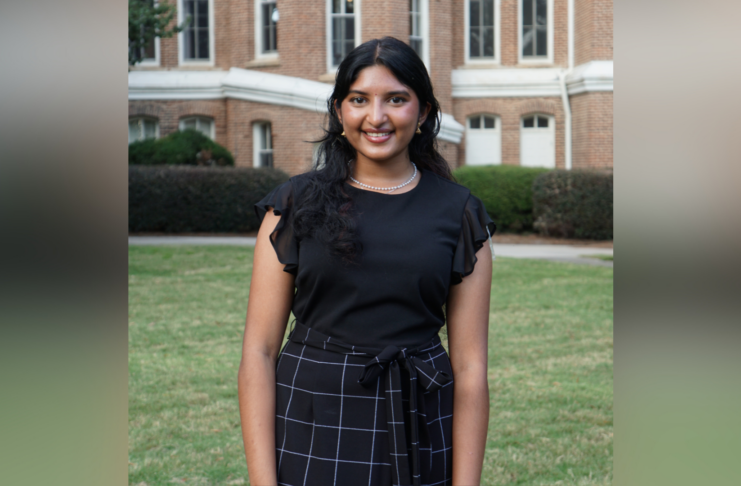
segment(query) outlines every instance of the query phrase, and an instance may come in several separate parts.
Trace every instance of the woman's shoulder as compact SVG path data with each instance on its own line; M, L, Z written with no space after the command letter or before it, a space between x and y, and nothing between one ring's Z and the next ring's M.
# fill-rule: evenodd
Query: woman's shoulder
M425 174L430 180L430 185L433 189L436 195L444 197L448 200L459 202L464 205L471 194L469 189L455 181L447 178L426 169Z

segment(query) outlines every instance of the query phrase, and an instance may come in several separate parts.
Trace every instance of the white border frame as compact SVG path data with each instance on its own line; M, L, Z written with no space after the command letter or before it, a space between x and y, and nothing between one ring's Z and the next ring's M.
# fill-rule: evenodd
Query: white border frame
M184 130L183 125L185 120L192 118L199 118L206 119L210 120L210 128L209 133L210 131L209 138L213 141L215 141L215 119L212 117L204 115L200 115L196 114L197 115L188 115L180 117L178 121L178 130Z
M331 18L332 12L332 0L326 0L325 7L325 45L326 51L327 73L333 73L337 71L338 66L332 66L332 34L331 30L332 26ZM362 26L361 21L362 13L362 0L354 0L355 32L355 47L359 46L362 42Z
M143 60L136 64L137 67L160 67L161 62L160 49L160 40L159 36L154 38L155 46L155 59Z
M178 66L196 66L215 67L215 37L214 30L215 26L214 11L214 0L208 0L209 12L209 60L187 60L183 58L184 50L184 32L178 33ZM178 25L182 24L184 20L184 15L183 0L177 0L178 21Z
M491 65L494 64L498 65L501 64L501 0L494 0L494 8L495 50L493 59L480 58L470 59L470 0L465 0L464 5L464 63L468 65L485 64Z
M463 148L466 149L466 159L469 155L468 148L468 136L470 131L482 131L497 132L499 137L499 162L496 164L486 164L489 165L503 165L502 148L502 119L501 115L489 112L477 112L469 114L465 117L465 125L464 123L466 138L466 146ZM481 129L471 129L469 120L473 117L481 117L484 116L490 116L495 118L495 128L491 129L479 128ZM466 166L479 166L479 164L471 164L469 165L467 160L463 160Z
M279 59L279 52L271 53L262 53L262 21L261 23L262 18L261 7L263 0L254 0L254 38L255 50L254 59L267 60ZM277 30L278 26L276 23L276 39L277 37ZM276 9L277 7L277 0L276 2Z
M518 31L517 36L518 62L521 64L548 64L552 65L554 62L554 18L555 14L554 7L554 0L547 0L548 18L547 25L548 31L547 35L548 43L547 57L523 57L522 52L522 32L523 28L522 19L522 0L517 0L518 10L517 16L518 18Z

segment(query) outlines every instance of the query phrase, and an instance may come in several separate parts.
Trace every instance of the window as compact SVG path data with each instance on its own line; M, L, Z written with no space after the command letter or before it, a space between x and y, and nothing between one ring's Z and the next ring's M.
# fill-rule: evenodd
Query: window
M429 69L429 42L428 7L428 0L409 0L409 15L410 25L409 30L410 34L409 41L410 46L414 49Z
M179 130L193 129L198 131L210 138L215 139L213 119L201 116L193 116L180 119Z
M139 52L133 52L133 58L139 60L138 65L143 66L151 65L158 66L159 64L159 37L153 37L147 44L147 45L139 49ZM153 0L139 0L151 6L155 6L156 2Z
M520 5L520 60L552 61L551 55L552 33L552 10L553 0L521 0Z
M496 30L495 17L494 7L497 2L494 0L469 0L468 5L468 59L488 60L493 61L496 53L495 48L497 44L494 34Z
M345 57L360 41L360 28L358 20L359 14L359 0L328 0L328 63L329 70L331 71L338 66Z
M466 165L490 165L501 164L501 135L500 124L497 116L488 114L472 115L467 119L466 134Z
M279 20L279 15L276 0L255 0L256 38L256 57L272 57L277 56L277 24Z
M520 146L521 166L538 167L555 168L555 122L552 116L540 114L526 116L522 118L520 137Z
M159 126L156 118L148 117L133 117L129 119L129 144L138 141L150 138L159 138Z
M254 153L253 163L254 167L273 167L273 155L272 132L270 122L258 122L253 124L253 155Z
M189 16L190 19L184 29L179 35L180 43L180 62L186 64L200 64L213 65L213 55L212 0L180 0L182 8L178 9L179 22L184 22Z

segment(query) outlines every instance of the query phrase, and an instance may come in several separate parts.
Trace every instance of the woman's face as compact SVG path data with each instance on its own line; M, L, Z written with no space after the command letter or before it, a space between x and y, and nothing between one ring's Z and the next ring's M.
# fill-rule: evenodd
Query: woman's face
M429 105L420 111L419 101L413 90L404 85L385 66L376 65L363 69L356 80L351 86L347 95L336 108L347 139L356 150L359 158L363 157L377 163L386 163L399 159L408 160L408 146L414 135L419 123L423 122L430 109Z

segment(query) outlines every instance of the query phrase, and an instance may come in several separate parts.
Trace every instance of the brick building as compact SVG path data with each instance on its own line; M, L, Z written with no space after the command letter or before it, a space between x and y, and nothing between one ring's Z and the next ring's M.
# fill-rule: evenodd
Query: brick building
M612 0L177 0L180 23L188 13L194 19L185 31L170 39L156 39L141 55L144 60L129 72L129 140L163 136L179 128L192 127L202 131L233 152L237 166L274 166L294 175L309 169L316 148L309 141L320 138L326 115L326 98L331 91L336 67L349 50L367 40L389 35L409 42L428 67L443 113L439 142L441 152L453 167L480 164L502 164L565 168L612 168L612 103L613 93Z

